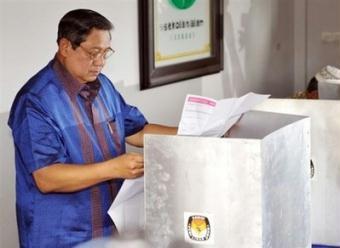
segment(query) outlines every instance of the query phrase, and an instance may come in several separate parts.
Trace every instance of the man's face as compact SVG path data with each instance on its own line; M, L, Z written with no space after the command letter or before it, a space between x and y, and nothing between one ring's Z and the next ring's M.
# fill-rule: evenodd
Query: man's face
M64 56L64 65L69 72L70 72L72 76L82 83L90 82L95 80L102 69L105 63L105 59L104 57L105 53L109 51L110 47L110 42L111 40L109 31L103 30L93 29L90 33L85 41L80 44L80 46L73 50L70 41Z

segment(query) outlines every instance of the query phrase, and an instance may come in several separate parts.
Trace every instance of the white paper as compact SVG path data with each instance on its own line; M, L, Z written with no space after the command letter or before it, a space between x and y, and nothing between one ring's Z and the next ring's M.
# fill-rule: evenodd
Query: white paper
M108 211L108 213L115 224L117 229L119 233L130 232L138 232L139 230L144 228L144 177L140 177L140 178L128 180L129 179L125 180L114 201Z
M268 95L259 95L251 92L239 98L234 98L224 99L217 101L211 98L194 95L187 95L184 105L177 135L207 136L216 137L221 137L240 119L241 115L265 100L270 96Z
M217 105L217 101L213 99L205 97L192 95L187 95L183 109L182 114L181 120L179 125L178 132L179 135L196 135L201 132L201 131L209 120L209 119Z

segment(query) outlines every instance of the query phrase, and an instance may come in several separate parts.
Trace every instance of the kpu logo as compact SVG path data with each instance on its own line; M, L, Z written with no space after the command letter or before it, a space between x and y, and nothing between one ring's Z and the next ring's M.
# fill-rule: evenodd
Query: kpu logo
M188 218L187 229L188 235L191 240L198 241L205 241L209 240L211 233L211 229L210 225L209 220L207 217L199 215L193 215Z

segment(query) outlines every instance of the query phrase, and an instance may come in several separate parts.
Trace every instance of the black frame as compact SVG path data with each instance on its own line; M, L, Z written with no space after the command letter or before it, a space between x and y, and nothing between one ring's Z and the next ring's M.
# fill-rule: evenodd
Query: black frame
M140 89L142 90L168 84L209 74L217 73L223 69L223 0L210 0L211 12L211 32L212 55L207 58L155 68L154 55L154 25L153 20L154 12L154 0L138 0L139 18L139 41L140 80Z

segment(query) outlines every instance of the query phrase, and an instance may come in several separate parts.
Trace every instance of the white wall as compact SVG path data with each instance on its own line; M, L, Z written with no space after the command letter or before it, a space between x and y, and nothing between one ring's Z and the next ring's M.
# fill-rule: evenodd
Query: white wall
M295 73L295 81L294 79L295 90L302 90L306 88L310 79L323 67L327 65L332 65L340 68L340 44L339 35L337 40L327 41L322 38L323 34L340 33L340 17L339 13L340 5L340 0L299 0L294 3L295 20L294 23L294 34L295 56L294 61Z
M250 91L261 93L268 93L276 97L285 97L291 95L294 87L294 0L225 0L225 29L225 70L220 73L139 92L138 37L137 0L0 0L0 123L1 142L0 165L2 177L0 191L0 247L16 247L16 231L14 209L14 172L13 149L10 145L10 135L6 123L10 106L16 93L23 84L52 58L56 50L56 41L57 23L64 13L75 8L90 8L100 12L111 20L115 26L112 45L117 52L108 62L104 71L116 84L118 88L129 103L138 105L150 121L174 125L178 123L184 98L187 93L196 94L219 98L241 95Z
M300 0L294 2L294 91L304 90L306 87L306 51L307 43L306 38L306 34L307 30L306 29L307 7L307 0Z
M321 68L327 65L332 65L340 68L340 37L336 40L332 42L328 42L322 39L322 33L340 33L340 0L308 0L307 5L307 78L309 79L315 75Z
M1 175L0 184L0 248L11 247L18 247L17 240L17 234L15 212L15 187L14 183L15 179L14 166L14 153L13 148L11 144L11 138L10 133L6 124L7 114L0 114L0 135L1 139L0 146L0 177Z
M254 91L260 93L269 93L276 97L285 97L291 94L293 90L294 70L293 64L294 48L293 32L294 8L293 1L281 0L274 1L260 0L254 1L246 0L230 1L226 0L225 21L225 40L226 50L225 69L223 73L223 81L226 96L243 94L249 91Z

